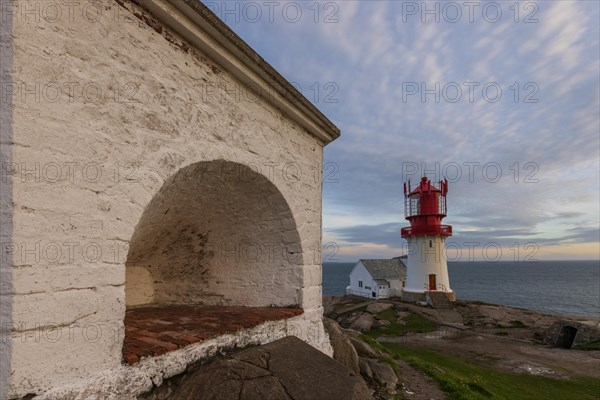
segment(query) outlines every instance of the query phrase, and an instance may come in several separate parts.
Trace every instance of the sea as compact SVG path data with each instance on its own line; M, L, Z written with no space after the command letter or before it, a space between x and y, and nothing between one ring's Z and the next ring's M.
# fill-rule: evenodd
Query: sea
M457 299L484 302L528 309L550 314L600 317L600 261L547 261L525 262L447 262L451 288L456 292ZM355 263L323 263L323 296L340 296L345 294L345 289L349 284L349 274Z

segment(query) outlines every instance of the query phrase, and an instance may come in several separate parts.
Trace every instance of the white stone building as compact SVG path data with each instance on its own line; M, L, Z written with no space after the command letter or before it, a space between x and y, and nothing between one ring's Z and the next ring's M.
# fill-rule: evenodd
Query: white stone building
M185 369L186 365L228 346L269 342L288 335L295 335L328 354L332 352L322 324L321 273L321 177L324 146L339 136L339 130L287 81L197 0L99 0L91 2L51 2L56 9L48 10L46 2L15 2L2 14L0 67L2 84L1 133L1 327L0 399L36 394L42 399L80 398L129 399L139 395ZM151 304L165 306L176 304L299 308L301 315L213 338L126 366L122 353L126 310Z
M346 289L346 294L356 295L369 298L378 299L393 297L401 297L406 280L406 266L400 257L390 259L362 259L355 265L350 274L350 284Z

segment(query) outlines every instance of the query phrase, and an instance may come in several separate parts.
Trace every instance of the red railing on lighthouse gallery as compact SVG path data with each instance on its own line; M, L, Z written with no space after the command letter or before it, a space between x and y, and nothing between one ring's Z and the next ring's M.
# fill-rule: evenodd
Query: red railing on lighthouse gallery
M401 237L416 235L444 235L448 236L452 235L452 225L423 225L425 226L406 227L401 229Z

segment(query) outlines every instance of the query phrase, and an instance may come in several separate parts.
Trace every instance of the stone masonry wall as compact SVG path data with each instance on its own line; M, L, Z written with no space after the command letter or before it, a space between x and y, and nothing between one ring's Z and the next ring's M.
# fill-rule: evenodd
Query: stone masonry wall
M13 139L3 148L11 153L12 161L3 166L3 175L13 177L12 226L9 243L3 242L3 256L8 254L13 266L8 275L12 304L11 397L17 397L71 384L120 368L125 299L126 263L130 241L148 205L169 179L183 168L210 160L224 160L252 168L276 187L293 216L302 253L298 274L299 290L291 295L305 311L305 318L321 322L321 183L322 143L247 88L132 3L102 0L76 5L70 15L64 5L60 18L48 18L18 9L13 16L12 123ZM239 279L239 292L257 283ZM328 344L314 344L329 353Z

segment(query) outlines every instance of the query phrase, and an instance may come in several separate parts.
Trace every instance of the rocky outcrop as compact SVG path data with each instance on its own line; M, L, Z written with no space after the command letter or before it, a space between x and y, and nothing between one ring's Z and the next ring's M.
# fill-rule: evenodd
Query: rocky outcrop
M392 303L382 303L378 302L376 303L372 303L367 306L366 311L373 314L377 314L378 313L386 310L394 306L393 305Z
M454 303L453 309L434 309L391 299L380 301L365 301L351 297L326 299L328 315L337 320L359 357L358 366L361 375L377 400L392 399L399 393L405 398L418 400L443 399L447 397L437 383L421 371L414 368L404 360L392 358L381 345L387 343L401 343L407 346L426 347L438 351L461 355L468 352L481 355L481 361L502 371L533 375L545 375L555 378L566 378L576 376L595 376L598 350L600 346L600 323L597 317L558 316L545 314L534 311L484 303L459 301ZM569 353L549 346L575 349ZM553 365L561 365L561 371L554 371ZM364 331L370 324L370 331Z
M233 355L226 359L218 359L202 366L182 379L167 398L171 400L197 399L208 400L236 400L240 399L251 400L311 400L315 399L332 400L363 400L372 399L371 393L363 380L349 369L295 337L290 336L263 346L247 349Z
M364 359L369 368L372 374L373 379L380 385L384 387L389 393L395 393L397 387L398 381L398 377L392 367L388 364L378 359Z
M355 336L349 334L348 337L355 349L359 356L363 357L378 358L382 356L381 351L374 349L368 344L362 340Z
M359 358L356 350L350 340L342 331L338 323L331 319L324 317L324 327L329 336L331 345L332 345L334 352L333 358L337 361L351 370L358 374L360 372L359 367Z
M369 313L362 313L350 324L348 328L360 332L366 332L370 331L375 321L375 317Z
M371 328L374 329L376 329L382 327L388 326L392 323L391 322L387 320L382 319L380 320L376 320L373 324Z
M368 384L373 390L377 399L396 394L399 381L397 374L391 366L390 361L395 364L390 357L383 352L361 339L359 335L355 332L349 330L344 332L354 347L359 356L359 367L360 373Z
M596 343L600 341L600 328L566 320L561 320L554 323L543 332L543 342L553 346L567 348L576 348L588 345L592 343Z

